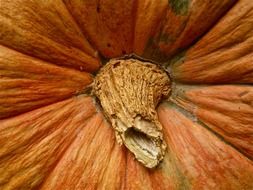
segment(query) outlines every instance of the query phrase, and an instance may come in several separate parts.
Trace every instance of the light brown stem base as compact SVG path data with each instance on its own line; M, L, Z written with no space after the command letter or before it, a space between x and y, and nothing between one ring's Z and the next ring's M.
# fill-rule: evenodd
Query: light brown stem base
M137 160L144 164L147 168L155 168L163 158L165 153L166 145L163 139L162 131L162 127L158 120L157 114L155 110L157 105L162 98L168 96L170 91L170 81L168 75L160 68L152 63L144 62L134 59L121 60L113 59L108 62L101 70L95 79L93 91L94 93L99 99L106 116L110 121L114 129L115 129L117 141L121 144L123 143L135 156Z

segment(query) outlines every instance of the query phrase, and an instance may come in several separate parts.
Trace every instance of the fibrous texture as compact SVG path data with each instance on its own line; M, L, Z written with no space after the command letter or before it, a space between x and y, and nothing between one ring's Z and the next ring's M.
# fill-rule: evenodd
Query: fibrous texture
M159 123L155 109L162 97L168 97L170 90L170 80L166 73L162 69L155 65L147 62L142 62L135 59L120 60L115 59L110 61L107 65L103 67L98 75L96 76L94 84L94 93L99 99L107 117L111 122L115 130L117 139L119 143L124 143L129 150L134 153L136 158L146 166L153 169L164 157L166 146L161 133L162 127Z
M253 190L253 185L253 71L253 0L224 0L220 1L208 0L75 0L0 0L0 189L7 190L43 189L48 190L92 190L96 189L127 190ZM112 75L102 82L107 86L116 74L114 69L123 70L122 81L129 81L121 87L105 89L109 95L116 89L121 89L111 96L103 95L108 105L105 109L100 107L99 100L90 91L97 73L101 73L109 67L109 60L120 61L120 65L110 71ZM152 84L132 81L152 81L160 85L159 72L153 75L142 70L140 66L149 66L146 62L157 63L170 73L171 86L168 99L160 98L162 102L156 105L161 93L159 85L154 88L153 94L148 90L141 90ZM152 169L147 168L136 159L134 153L138 155L151 151L146 157L141 157L151 167L155 166L161 157L152 156L161 150L155 147L149 132L156 133L162 144L168 145L158 166ZM127 60L124 54L136 54L143 63L123 69L122 59ZM124 135L115 134L126 123L134 127L127 128ZM128 147L118 145L117 140L123 142L123 136ZM130 87L139 86L140 93ZM120 128L116 125L119 120L123 123ZM153 65L145 69L160 68ZM119 108L115 115L109 115ZM128 90L130 94L123 95ZM114 108L109 109L109 103ZM105 67L100 71L101 66Z

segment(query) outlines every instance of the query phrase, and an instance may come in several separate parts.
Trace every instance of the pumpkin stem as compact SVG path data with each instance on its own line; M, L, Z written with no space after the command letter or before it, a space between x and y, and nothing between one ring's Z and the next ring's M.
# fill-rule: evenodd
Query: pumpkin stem
M163 139L162 128L155 110L161 99L168 96L170 92L170 81L168 76L165 71L164 71L156 65L148 62L144 62L134 59L111 59L100 71L94 80L93 92L99 99L106 116L111 123L116 133L116 138L119 144L123 144L135 155L136 159L149 168L153 168L158 165L163 158L165 153L166 145Z

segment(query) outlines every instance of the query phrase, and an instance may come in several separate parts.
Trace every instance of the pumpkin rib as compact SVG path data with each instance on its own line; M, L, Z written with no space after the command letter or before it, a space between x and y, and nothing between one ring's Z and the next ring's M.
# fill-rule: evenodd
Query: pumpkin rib
M84 127L84 121L96 112L92 99L82 96L74 98L44 107L16 117L0 121L0 141L4 145L0 147L0 161L1 177L0 179L1 189L9 188L10 189L23 189L34 188L38 186L48 174L48 173L58 160L66 146L74 140L78 134L78 131Z
M44 1L30 0L5 0L0 6L0 142L0 189L43 189L47 190L78 189L141 189L145 190L190 189L253 189L253 138L252 134L253 112L253 85L252 48L253 4L251 0L225 0L221 2L190 0L124 0L120 1L106 0L83 1L79 0L48 0ZM171 97L158 106L156 112L163 127L164 138L168 146L163 161L154 170L149 170L135 160L134 155L116 143L115 134L95 100L94 93L93 75L87 72L92 72L96 75L101 63L107 58L120 56L134 52L143 57L161 61L174 56L168 63L159 63L165 68L169 63L168 72L172 74L173 84ZM142 102L155 93L146 94L144 90L139 95L140 101L128 92L126 96ZM105 88L106 101L114 107L118 106L108 92L109 88ZM119 82L125 90L130 83L117 81L114 77L114 83ZM129 110L132 104L124 101L123 110ZM148 77L143 81L148 83L157 77ZM132 81L131 77L125 76L126 80ZM139 73L146 77L145 71ZM126 56L122 59L131 59ZM241 83L231 85L228 83ZM144 107L150 111L149 106Z
M161 28L156 28L156 34L151 38L150 38L143 56L161 61L165 61L181 51L187 49L191 46L200 38L205 34L224 16L234 4L237 0L227 0L222 2L215 2L189 1L190 0L183 1L179 1L169 0L168 8L167 8L165 17L161 21ZM174 4L187 3L186 9L184 15L174 10L173 6L176 6L171 3L172 1ZM185 8L181 6L177 8L179 9ZM206 22L207 18L209 22Z
M54 171L49 175L54 177L50 178L49 176L49 181L44 184L42 189L65 189L70 186L77 188L92 189L96 189L103 178L104 173L106 169L105 168L109 162L110 154L104 154L107 153L111 153L113 147L116 144L110 141L106 141L109 137L113 137L113 133L104 119L100 112L98 116L100 123L99 121L99 125L86 126L88 127L78 135L81 136L76 139L72 146L64 156L63 160L59 164ZM67 168L71 168L71 171L67 169ZM108 189L116 189L112 187ZM121 177L120 175L114 178ZM108 186L113 185L111 184L107 184ZM97 147L95 152L94 148ZM96 156L98 154L101 156ZM100 144L103 143L103 146ZM75 162L72 161L75 160Z
M174 155L172 151L168 148L167 152L168 152L165 158L165 159L169 159L168 160L166 164L167 167L164 166L165 168L163 172L163 176L164 176L167 178L169 178L167 183L162 184L160 183L160 179L158 177L157 184L161 184L162 185L160 186L162 187L166 187L166 188L164 189L190 189L191 186L190 181L184 174L185 174L183 170L182 172L179 167L176 163L176 155ZM168 140L169 134L168 136L167 131L164 131L165 137L167 143L169 142Z
M87 40L90 45L91 45L93 49L97 49L94 47L93 47L92 43L88 38L84 37L88 35L86 34L85 34L83 30L82 30L80 25L76 18L74 16L69 8L66 3L66 0L62 0L63 3L70 16L74 22L75 22L82 34L83 38ZM99 53L97 50L95 58L96 57L101 57L100 55L100 51Z
M219 189L250 189L253 187L252 177L253 168L252 161L242 155L233 148L222 142L213 134L204 128L199 126L198 124L188 119L169 104L164 104L159 107L159 116L166 132L169 136L168 141L169 148L175 153L178 167L182 170L189 180L192 187L192 189L214 188Z
M58 160L55 161L56 164L52 166L48 172L49 175L45 177L38 187L36 188L41 189L42 189L45 181L47 181L50 176L50 172L51 174L57 166L58 164L64 156L67 151L71 146L71 144L74 142L72 142L68 144L64 150L60 155L58 159ZM87 121L84 121L85 125L87 125L87 123L89 123L91 119L95 117L95 115L92 115L90 116L85 120ZM74 138L73 141L75 140ZM85 126L83 126L85 127L87 126Z
M85 54L81 51L77 49L75 51L73 48L72 53L66 53L65 50L70 50L68 49L70 48L61 46L56 48L57 53L57 55L52 55L53 50L45 49L44 50L47 51L40 56L35 56L20 49L4 43L1 43L0 45L2 45L8 48L18 52L19 51L24 54L28 56L33 57L46 62L63 67L72 69L71 68L71 67L75 69L75 70L84 71L82 70L91 72L96 71L99 66L99 61L96 59ZM43 40L42 38L43 44L46 40L48 44L52 43L55 48L57 44L50 40L48 40L44 38ZM31 41L34 45L36 43L36 39L30 39L27 41ZM51 60L50 60L46 57L51 54ZM29 47L27 50L32 52L32 48ZM73 55L77 57L75 58L71 57L71 54L75 54ZM84 60L88 61L82 64L83 60ZM86 63L89 63L89 66L86 65ZM78 57L82 57L82 61L80 58ZM68 62L65 61L67 58ZM25 44L24 42L21 43ZM32 36L32 34L29 35Z
M197 60L190 60L185 63L181 62L177 62L173 67L172 72L172 77L178 82L186 84L199 84L206 85L215 84L213 85L221 84L225 85L226 84L231 84L235 83L245 85L252 84L253 82L252 78L253 74L253 68L251 63L253 59L252 58L253 54L249 53L242 57L235 60L224 61L220 64L217 64L217 61L221 54L213 53L213 55L206 56ZM208 59L217 59L212 62L207 63ZM186 75L191 75L194 77L190 78ZM204 66L207 69L202 70ZM220 58L222 59L224 57L224 56ZM206 65L206 63L209 64L210 65ZM194 69L196 71L191 71ZM183 70L180 69L183 68Z
M106 166L105 172L103 178L99 184L97 188L98 189L124 189L124 178L126 171L127 170L125 170L127 166L125 165L126 161L126 153L123 149L122 151L122 147L117 144L115 140L114 142L113 149L110 161L108 162L108 166ZM112 176L115 176L116 180L115 179L111 179Z
M75 68L79 70L84 70L93 71L98 69L99 65L99 61L96 57L95 52L82 35L79 29L71 19L63 3L59 0L54 1L52 0L40 2L36 1L19 0L15 1L5 1L0 4L0 15L1 33L0 44L4 45L10 48L20 51L24 53L50 62L56 64Z
M244 84L252 84L253 73L252 58L253 39L252 35L253 27L252 23L253 21L253 2L249 0L242 0L237 2L219 22L198 42L188 50L184 56L184 60L180 62L176 62L172 67L173 75L176 80L182 83L203 84L239 83Z
M246 158L247 158L252 161L253 159L252 159L250 154L246 154L246 153L231 142L228 141L223 135L216 131L212 128L210 127L206 124L197 116L192 112L192 106L188 105L182 100L179 98L175 99L171 99L172 102L165 102L174 106L181 111L179 111L179 112L192 121L197 123L200 127L202 127L206 129L211 133L215 135L220 141L228 145L234 149Z
M145 170L144 166L139 164L139 163L134 160L134 156L129 152L127 152L127 165L128 167L126 175L126 184L125 189L130 189L151 190L152 184L149 178L148 172L149 171Z
M181 172L176 169L171 161L167 161L170 159L170 155L166 154L163 162L158 167L153 170L147 170L141 165L137 163L139 162L135 162L134 157L131 153L127 152L127 157L126 155L127 161L127 170L125 180L126 178L125 184L126 184L123 189L134 189L153 190L151 189L163 190L172 189L176 187L181 188L188 186L183 182L181 183L182 177L183 179L182 174L178 174ZM173 184L178 183L176 182L180 183L174 186ZM177 175L174 174L177 173ZM166 139L166 134L165 137Z
M53 110L56 109L53 107L61 106L61 109L66 111L68 109L64 109L70 105L75 103L75 101L77 102L81 102L80 100L82 99L87 103L90 105L94 105L93 104L92 100L89 97L81 96L77 98L73 98L69 99L54 103L55 104L47 105L45 106L34 110L30 112L25 113L21 115L15 116L12 118L8 118L1 120L0 119L1 126L1 130L4 130L9 128L7 127L14 125L12 126L20 125L19 127L22 129L21 127L25 125L22 124L22 126L19 121L16 121L16 118L19 118L21 120L25 120L25 122L28 122L33 123L30 127L30 128L35 127L41 122L36 120L42 119L38 117L44 117ZM87 113L91 114L89 117L89 114L86 118L88 119L93 116L92 113L95 112L95 108L93 108ZM30 120L26 118L26 115L30 115L34 116L35 120L33 121ZM11 150L6 148L7 151L11 152L16 150L17 149L13 149ZM31 140L30 139L28 143L32 143L34 141ZM52 127L55 121L50 121L52 123ZM40 139L36 138L33 140L37 141ZM0 156L4 156L6 155L2 154L4 152L1 152L2 155ZM68 110L69 112L74 111L69 108L71 110ZM61 123L65 121L61 120L60 123ZM83 112L88 111L84 109ZM10 135L10 136L15 134L7 134ZM44 110L42 111L39 110ZM23 145L18 145L21 146Z
M110 162L112 154L113 147L115 146L115 143L110 142L110 147L108 149L108 153L112 153L110 154L106 154L103 152L101 153L104 153L102 157L106 158L106 160L103 167L99 168L97 172L99 172L101 175L100 179L95 181L98 183L96 184L94 189L98 189L102 182L108 166ZM93 171L95 170L91 170L91 172L86 172L87 171L87 167L85 170L86 174L94 180L95 177L97 177L97 174ZM113 133L112 130L110 136L108 131L103 131L105 132L101 132L102 137L107 136L105 137L108 137L103 139L111 138L113 137ZM108 128L108 130L111 130L108 125L108 124L102 121L101 126L101 128ZM98 159L98 164L101 165L101 159ZM78 186L82 187L82 182L79 182ZM89 190L90 184L87 184L85 187L86 188L87 186ZM91 175L89 174L93 174L93 178ZM99 134L98 132L96 135ZM120 176L119 176L120 178L122 177ZM100 139L101 135L99 138ZM103 149L105 148L104 146ZM100 156L95 156L98 157ZM97 153L96 155L98 155ZM102 117L102 114L101 115Z
M83 92L92 81L92 75L84 72L80 72L76 70L68 69L57 66L51 64L23 54L0 45L0 78L1 76L0 85L0 119L9 117L23 113L55 102L64 100Z
M88 43L92 48L95 52L94 51L94 55L90 55L93 56L95 58L99 58L99 52L94 48L92 44L85 36L86 36L83 32L76 19L75 19L70 11L64 2L64 0L61 0L63 5L64 5L65 9L67 10L68 14L78 28L82 36L82 39L88 42Z
M126 148L123 148L125 153L125 164L124 162L125 166L124 181L123 182L120 189L126 189L127 181L128 166L128 155L125 149Z
M232 1L230 2L232 3L228 3L228 4L225 11L223 10L224 11L220 13L219 17L217 17L215 21L213 21L212 25L211 25L201 34L194 40L188 45L180 52L176 52L179 54L183 52L182 51L187 51L187 49L188 49L198 42L202 38L211 31L214 26L219 23L222 18L229 12L231 8L233 8L236 4L238 0L234 0ZM187 32L185 32L186 28L186 26L181 33L186 33L187 35ZM189 17L187 20L188 23L188 19L190 19ZM191 28L190 26L189 28ZM181 49L180 47L179 49Z
M235 3L230 6L232 7L229 8L221 14L221 15L213 24L213 25L208 28L205 32L200 35L188 45L187 46L183 48L179 48L176 52L176 49L175 52L171 53L169 57L170 59L166 61L163 65L167 68L170 69L168 68L172 66L176 63L178 64L182 64L183 63L185 58L184 57L187 51L190 49L197 43L206 35L212 30L215 25L217 25L230 10L234 6L236 5L236 1L238 1L239 0L235 0ZM186 22L188 22L190 18L187 18ZM183 33L185 30L185 28L182 29L184 30L180 33ZM187 33L186 31L185 33ZM178 80L177 82L179 82ZM178 61L180 62L177 62ZM173 75L172 76L173 78Z
M49 175L55 171L53 170L56 170L61 161L64 157L67 152L71 147L75 140L74 138L73 141L70 143L69 144L67 148L66 146L64 153L63 151L61 155L58 160L57 162L56 160L56 163L51 169L48 176L44 178L43 182L38 186L38 189L43 189L43 188L47 189L50 187L46 184L45 186L45 183L49 180L50 180L51 175ZM96 118L98 113L93 113L95 114L91 115L86 119L84 128L87 128L89 123L91 123L92 119L93 121L95 117ZM51 187L50 189L52 189Z
M133 52L140 56L142 55L150 37L152 36L156 29L155 25L156 26L159 27L160 20L161 20L165 13L167 5L167 1L161 0L158 2L151 0L139 0L136 2L138 2L136 10L135 22L134 27L134 35Z
M253 161L253 158L252 160L251 155L247 154L242 150L235 145L230 142L224 137L222 135L215 131L206 124L203 122L199 120L198 119L198 124L203 127L210 131L211 132L215 135L223 142L231 147L238 152L243 156L248 159L248 160ZM253 162L252 163L253 165Z
M246 157L251 160L253 160L253 151L252 147L253 137L253 132L251 123L253 123L253 109L252 105L253 91L253 86L237 85L228 85L206 86L186 86L182 85L177 87L174 91L175 94L172 95L171 101L175 102L179 106L191 113L201 124L209 129L227 143L243 154Z
M99 51L102 56L109 58L123 56L121 55L132 53L133 30L133 20L132 15L135 8L135 1L129 1L125 0L116 2L111 0L105 1L92 1L88 2L84 1L76 1L64 0L65 5L66 5L75 19L79 24L79 26L85 35L89 40Z

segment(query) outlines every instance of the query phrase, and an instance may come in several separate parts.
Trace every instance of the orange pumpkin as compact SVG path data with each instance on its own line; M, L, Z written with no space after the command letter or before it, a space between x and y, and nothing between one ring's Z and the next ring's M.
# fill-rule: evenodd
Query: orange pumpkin
M198 0L89 0L0 0L0 189L43 189L47 190L98 189L112 190L122 189L169 190L186 189L249 190L253 189L253 22L253 0L202 1ZM147 91L141 95L137 89L131 91L137 94L132 95L126 89L123 96L116 97L109 87L104 86L103 97L94 88L94 79L99 81L95 84L107 83L109 79L105 77L102 81L96 76L102 76L105 66L113 60L130 61L125 55L135 54L134 58L135 62L150 62L145 66L152 69L157 63L160 69L169 73L170 83L165 99L160 92L166 85L156 89L157 85L149 81L160 81L159 76L145 77L145 71L131 68L131 75L124 74L123 90L132 85L124 81L131 79L133 84L140 85L136 80L143 76L143 81L152 86L151 91L152 107L146 106L137 111L134 109L135 117L143 117L142 109L149 111L156 107L157 112L152 112L156 126L162 126L158 131L167 147L159 160L150 169L145 166L134 150L128 147L124 136L119 135L125 146L118 143L114 132L121 124L117 123L124 110L131 111L130 106L136 107L136 98L132 98L134 103L124 101L126 96L137 97L139 102L143 102ZM121 74L117 73L116 83L121 80ZM127 73L127 69L120 67L122 73ZM121 111L116 111L120 101ZM143 123L147 130L150 123ZM110 109L116 108L111 116ZM112 106L106 107L107 103Z

